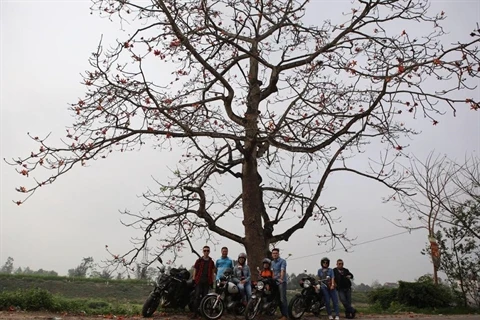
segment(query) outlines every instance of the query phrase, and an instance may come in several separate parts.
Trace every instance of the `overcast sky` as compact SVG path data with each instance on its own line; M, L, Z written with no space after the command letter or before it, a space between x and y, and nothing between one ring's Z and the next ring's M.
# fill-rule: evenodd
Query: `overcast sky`
M21 176L2 161L1 162L0 266L11 256L16 266L54 270L63 275L80 263L83 257L92 256L97 262L107 257L104 247L107 243L114 252L122 253L130 249L129 237L141 235L139 231L122 227L118 210L128 209L134 211L142 208L142 201L136 197L153 184L151 177L161 178L177 160L165 153L144 149L140 152L115 154L106 161L91 162L89 168L77 168L51 185L40 190L26 203L18 208L12 201L20 199L14 188L25 183ZM40 136L53 132L53 140L64 135L65 128L72 120L66 105L84 95L80 73L87 69L89 54L96 49L102 33L106 44L124 36L117 24L90 14L89 1L16 1L2 0L1 5L1 159L28 155L36 146L26 137L27 132ZM340 251L325 253L329 248L317 245L315 236L319 225L311 224L301 233L296 233L289 242L280 243L282 257L291 254L288 260L288 271L297 273L307 268L311 273L318 269L320 259L326 255L333 259L342 258L356 277L356 282L372 283L375 279L381 282L414 279L432 271L429 259L419 254L428 237L423 230L392 236L404 231L387 222L402 216L394 205L382 204L381 199L389 192L373 182L346 175L338 175L330 179L322 202L339 207L335 215L343 217L338 229L347 228L349 236L355 238L358 245L348 253ZM441 118L439 126L432 126L430 121L420 119L414 125L423 133L412 140L408 151L423 159L433 150L459 159L480 149L480 112L475 112L460 108L455 119L449 114ZM480 1L433 1L432 12L444 10L449 18L445 25L450 34L447 40L452 42L467 37L480 15ZM316 15L333 19L351 7L350 1L316 1L312 5ZM212 253L215 258L220 256L220 246L228 245L232 256L236 256L242 250L238 245L222 239ZM190 266L195 257L187 252L178 262ZM364 244L369 240L384 239Z

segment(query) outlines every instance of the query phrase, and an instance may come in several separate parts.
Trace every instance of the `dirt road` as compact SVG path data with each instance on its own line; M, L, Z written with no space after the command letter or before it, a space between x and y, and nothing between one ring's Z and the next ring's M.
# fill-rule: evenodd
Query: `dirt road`
M106 315L90 316L48 313L34 312L12 312L0 311L0 319L3 320L80 320L106 319L125 320L133 320L144 319L139 316L130 316L130 317ZM409 314L387 315L360 315L356 316L359 319L388 320L470 320L480 320L480 314L474 315L429 315ZM178 314L174 314L156 313L153 318L148 318L154 320L190 320L188 315ZM223 316L221 320L243 320L243 317ZM326 316L318 318L312 317L305 317L301 320L327 320ZM276 320L276 317L259 317L259 320Z

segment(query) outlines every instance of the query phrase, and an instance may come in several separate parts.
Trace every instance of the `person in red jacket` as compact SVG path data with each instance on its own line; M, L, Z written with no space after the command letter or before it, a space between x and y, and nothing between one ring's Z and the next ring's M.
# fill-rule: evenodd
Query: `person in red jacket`
M192 318L197 318L199 315L198 311L200 299L208 294L210 288L213 287L213 282L215 278L214 273L215 269L215 265L213 261L209 255L210 254L210 250L209 246L203 246L203 256L196 260L193 269L193 279L196 285L195 290L195 296L194 313Z

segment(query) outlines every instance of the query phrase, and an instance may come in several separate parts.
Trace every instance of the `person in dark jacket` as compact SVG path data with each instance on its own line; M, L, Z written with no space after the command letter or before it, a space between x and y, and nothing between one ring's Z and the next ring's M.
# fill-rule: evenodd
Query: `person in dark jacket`
M335 282L337 286L337 290L339 298L343 305L345 309L347 314L351 313L355 313L353 306L352 308L351 294L351 290L353 275L348 269L344 268L344 263L342 259L337 259L337 268L334 268L334 272Z
M196 285L195 290L195 296L194 313L192 319L199 317L198 309L201 297L203 297L208 294L210 287L212 287L215 277L214 273L215 269L215 265L213 261L209 255L210 253L210 248L207 246L203 246L203 256L198 259L195 263L193 269L193 279Z

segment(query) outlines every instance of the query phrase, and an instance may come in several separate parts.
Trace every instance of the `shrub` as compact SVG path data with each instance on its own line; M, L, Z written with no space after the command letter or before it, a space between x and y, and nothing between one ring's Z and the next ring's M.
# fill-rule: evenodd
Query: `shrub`
M443 285L435 285L434 283L426 282L414 282L414 283L399 281L398 298L399 303L409 306L419 308L441 308L450 306L454 300L451 290L447 287Z
M12 292L2 292L0 295L0 309L6 309L12 306L14 307L18 307L24 310L34 311L45 310L51 310L54 306L54 299L52 294L46 290L37 288L26 290L19 290Z
M397 288L381 288L383 287L372 290L368 294L368 298L370 303L378 305L384 310L388 309L392 303L392 302L397 301Z

